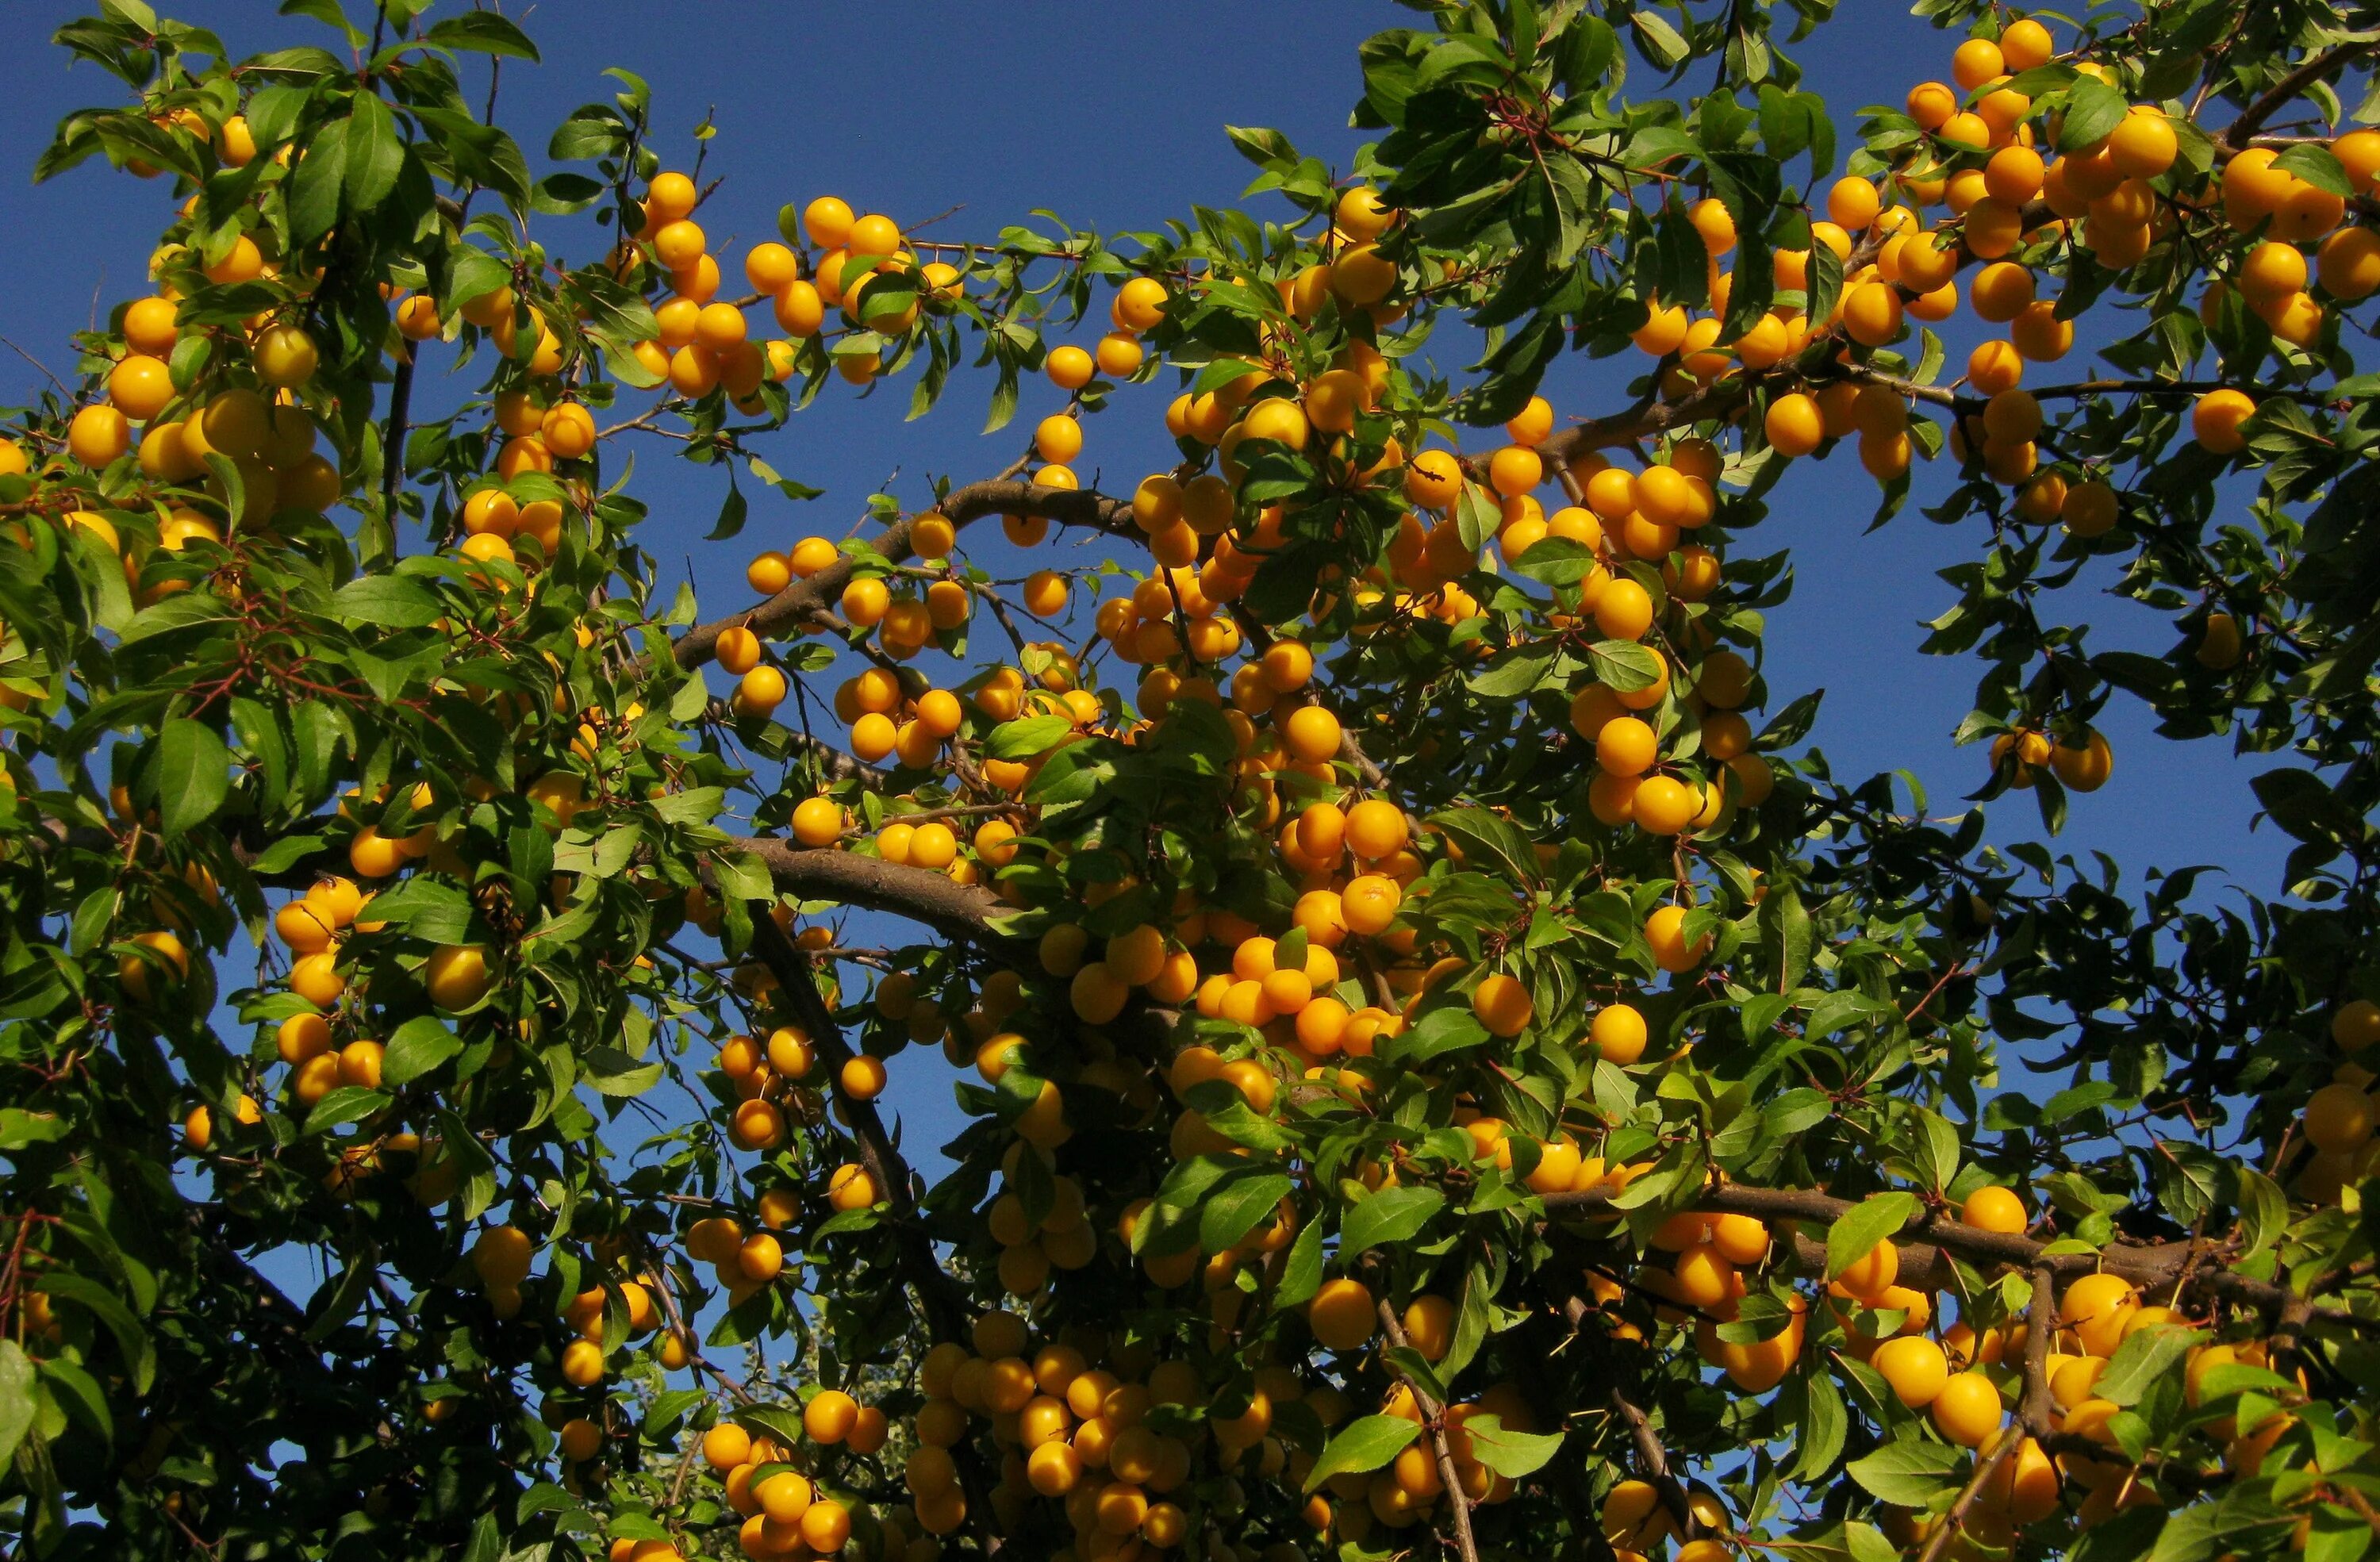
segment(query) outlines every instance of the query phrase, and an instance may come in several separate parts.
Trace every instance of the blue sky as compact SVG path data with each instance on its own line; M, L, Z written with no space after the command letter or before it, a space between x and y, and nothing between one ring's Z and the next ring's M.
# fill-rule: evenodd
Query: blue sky
M1389 3L1314 0L1293 6L1221 0L1189 6L1035 3L829 11L743 0L662 8L629 0L549 0L524 18L546 62L505 65L499 112L540 172L551 126L576 104L609 95L603 67L626 65L652 83L664 156L686 167L706 113L720 127L704 173L726 177L700 219L732 274L745 247L773 236L778 207L829 192L910 224L955 206L932 236L983 239L1039 206L1106 230L1152 227L1193 204L1232 202L1253 172L1223 138L1224 124L1271 126L1342 167L1359 141L1344 117L1358 91L1354 48L1370 32L1417 19ZM1973 554L1977 531L1937 527L1914 513L1866 535L1876 490L1847 453L1789 477L1749 550L1795 549L1798 590L1771 618L1767 673L1775 706L1815 685L1829 691L1815 739L1846 778L1902 767L1923 777L1937 816L1984 778L1983 751L1950 744L1975 682L1972 662L1920 657L1921 625L1954 600L1934 571ZM686 466L657 439L638 448L637 490L654 509L642 540L668 571L692 571L709 615L750 600L741 572L752 551L849 529L868 493L886 485L915 507L934 473L963 482L998 470L1020 450L1032 421L1064 399L1044 381L1028 383L1016 425L989 440L979 434L988 381L959 374L936 416L906 424L907 383L863 400L832 384L764 450L778 469L828 491L807 505L759 493L743 539L704 543L724 489L720 472ZM140 290L145 256L168 212L169 190L88 165L45 187L30 184L30 166L60 114L117 98L112 79L33 42L84 6L19 0L8 10L21 61L0 113L0 225L18 238L0 266L0 336L57 368L70 360L64 336ZM2233 759L2225 742L2168 745L2121 696L2103 721L2118 750L2114 781L2075 804L2060 850L2108 852L2134 880L2147 864L2217 863L2241 887L2274 894L2286 843L2271 829L2249 833L2251 764ZM1898 100L1917 79L1947 76L1950 41L1878 0L1863 0L1799 50L1848 145L1860 104ZM1115 492L1172 460L1160 421L1170 386L1131 388L1088 427L1079 469ZM240 54L331 35L260 0L192 0L171 13L219 30ZM1641 359L1558 364L1547 390L1562 418L1613 411ZM938 1143L955 1123L942 1068L914 1054L895 1064L893 1099L912 1119L911 1144ZM2163 651L2177 638L2170 624L2107 596L2070 594L2059 610L2099 626L2100 643ZM39 377L17 354L0 351L0 405L26 400ZM1995 839L2040 833L2029 799L1998 806ZM967 548L999 575L1032 566L987 534ZM561 222L557 248L573 261L590 252L585 226ZM1978 336L1969 319L1949 338L1955 364ZM1638 61L1631 86L1648 96L1660 87ZM1919 497L1949 486L1940 470L1921 477Z

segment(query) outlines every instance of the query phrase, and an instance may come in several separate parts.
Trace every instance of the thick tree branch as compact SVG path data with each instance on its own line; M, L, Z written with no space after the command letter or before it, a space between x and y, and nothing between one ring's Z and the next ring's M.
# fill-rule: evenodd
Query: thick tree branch
M986 923L1008 909L994 892L978 885L960 885L941 873L828 848L808 849L780 838L742 838L732 844L760 858L780 890L806 899L827 900L909 917L950 937L982 944L999 941Z
M2309 57L2245 108L2222 133L2219 143L2234 151L2246 147L2257 130L2276 113L2301 95L2309 87L2331 72L2380 47L2380 40L2362 40Z
M1901 1283L1921 1289L1945 1287L1951 1281L1946 1253L2006 1267L2044 1267L2060 1278L2103 1270L2121 1276L2145 1290L2193 1285L2227 1300L2276 1312L2289 1300L2287 1288L2230 1272L2201 1244L2183 1242L2109 1247L2099 1253L2047 1253L2044 1244L2020 1235L1985 1231L1943 1214L1914 1219L1904 1233L1918 1240L1900 1246ZM1706 1190L1697 1200L1698 1208L1828 1225L1855 1204L1811 1190L1771 1189L1726 1184ZM1559 1216L1609 1208L1610 1193L1599 1190L1546 1195L1548 1212ZM2311 1308L2309 1321L2367 1329L2380 1326L2339 1308ZM1796 1262L1824 1271L1824 1241L1795 1235Z
M851 1130L858 1156L881 1199L892 1206L894 1264L914 1292L934 1335L941 1340L965 1340L974 1309L965 1287L945 1268L917 1217L915 1177L893 1142L874 1102L843 1093L836 1089L841 1114ZM816 964L768 916L754 921L753 951L771 972L811 1043L817 1069L838 1082L844 1065L856 1055L817 987ZM986 1476L971 1442L964 1441L955 1450L971 1527L988 1556L1001 1550Z
M2057 1323L2053 1276L2047 1267L2036 1264L2032 1272L2032 1291L2028 1305L2027 1332L2020 1415L2024 1435L2037 1438L2054 1430L2054 1408L2047 1368L2050 1341Z
M1559 469L1585 453L1622 445L1682 426L1730 414L1745 404L1750 391L1745 376L1739 372L1698 388L1674 400L1658 400L1604 418L1587 420L1555 432L1537 449L1546 461Z
M1074 527L1137 537L1129 503L1091 491L1050 488L1021 479L991 479L954 490L927 514L940 514L956 528L994 514L1038 515ZM857 568L848 556L843 556L816 574L795 582L753 609L695 626L674 642L674 656L680 668L691 669L713 659L718 636L729 627L745 626L764 637L808 627L837 599ZM878 552L895 563L912 558L911 533L918 515L892 522L872 542Z

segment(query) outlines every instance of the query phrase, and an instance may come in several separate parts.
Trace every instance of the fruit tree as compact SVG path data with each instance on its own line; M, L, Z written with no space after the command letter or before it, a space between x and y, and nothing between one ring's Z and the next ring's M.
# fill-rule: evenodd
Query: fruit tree
M1811 93L1793 57L1831 5L1441 0L1363 46L1353 163L1334 168L1268 128L1228 132L1260 174L1237 209L1112 236L1034 219L929 237L835 195L789 188L777 238L721 254L705 230L706 156L775 178L761 152L666 131L639 78L553 127L540 177L479 84L538 51L499 7L301 0L267 53L104 0L55 38L120 90L61 125L35 174L105 163L162 227L140 296L114 298L0 443L0 1524L20 1557L975 1558L1820 1557L2357 1558L2380 1536L2380 1226L2365 1218L2380 1023L2380 376L2359 371L2380 273L2378 16L2330 0L2143 0L2072 18L1928 0L1940 47L1857 113ZM1913 492L1970 553L1925 648L1975 661L1973 800L1947 818L1808 752L1815 694L1767 684L1761 636L1790 586L1768 509L1820 460L1872 477L1883 522ZM2145 706L2168 734L2252 752L2285 880L2234 899L1985 842L1985 806L2022 801L2052 831L2110 777L2109 702ZM657 558L630 452L724 478L718 538L801 531L802 412L816 397L896 396L923 415L946 395L990 399L992 456L957 480L907 478L748 567L748 591L699 604ZM966 1125L944 1146L909 1143L878 1100L894 1072L951 1086ZM2085 616L2105 589L2178 625L2168 654L2093 647ZM1099 489L1097 445L1117 418L1165 429L1172 464ZM1021 579L985 567L998 537L1089 540Z

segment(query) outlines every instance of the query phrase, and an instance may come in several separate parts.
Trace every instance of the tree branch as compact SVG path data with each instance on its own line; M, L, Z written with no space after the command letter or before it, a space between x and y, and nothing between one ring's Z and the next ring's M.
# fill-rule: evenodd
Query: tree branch
M1665 1447L1643 1409L1633 1402L1616 1381L1612 1383L1608 1395L1612 1409L1628 1429L1640 1465L1650 1482L1658 1487L1684 1541L1698 1538L1699 1529L1685 1486L1670 1468ZM1565 1299L1562 1312L1574 1332L1580 1332L1589 1307L1584 1299L1574 1296Z
M932 509L892 522L872 542L879 554L896 563L914 556L910 539L915 521L925 514L940 514L956 528L992 514L1038 515L1066 526L1138 537L1129 503L1091 491L1051 488L1019 479L991 479L954 490ZM689 670L713 659L718 636L730 627L746 626L765 637L808 625L836 599L856 571L855 562L845 554L810 576L795 581L758 607L691 628L674 643L674 656L680 668Z
M739 838L730 844L760 858L780 890L807 899L827 900L903 915L949 936L982 945L1000 942L986 923L1009 909L995 894L980 886L958 884L942 873L829 848L810 849L776 838Z
M1540 455L1558 468L1567 466L1576 456L1593 451L1622 445L1681 426L1727 415L1744 404L1749 394L1746 377L1739 371L1673 400L1658 400L1605 418L1591 419L1557 431L1538 447Z
M1444 1407L1391 1363L1390 1371L1408 1389L1423 1417L1425 1430L1431 1439L1441 1483L1450 1503L1457 1550L1463 1562L1480 1562L1470 1521L1470 1505L1463 1492L1444 1430ZM1408 1348L1408 1338L1384 1289L1375 1305L1384 1333L1393 1347Z
M887 1131L875 1102L851 1096L837 1086L838 1101L859 1156L881 1199L892 1205L894 1263L913 1290L933 1333L943 1340L965 1340L974 1308L965 1286L945 1268L917 1217L914 1176ZM808 1035L817 1064L838 1081L844 1065L856 1056L816 986L816 963L765 914L754 921L753 951L775 977L798 1023ZM1001 1551L986 1480L972 1442L963 1439L955 1452L969 1520L987 1557Z
M2311 56L2241 111L2218 139L2221 144L2235 151L2245 147L2258 129L2277 112L2301 94L2312 84L2339 67L2380 46L2380 40L2364 40L2346 43L2325 53Z
M2029 1306L2025 1374L2024 1409L2019 1425L2005 1428L1990 1450L1979 1458L1972 1476L1929 1535L1917 1562L1937 1562L2000 1465L2014 1454L2033 1430L2030 1423L2036 1411L2046 1427L2048 1399L2046 1370L2049 1338L2055 1327L2054 1283L2047 1267L2035 1267Z
M2022 1236L1981 1230L1944 1214L1915 1219L1904 1232L1920 1240L1900 1246L1901 1283L1921 1289L1948 1285L1950 1277L1944 1253L2010 1267L2043 1267L2061 1278L2105 1269L2146 1289L2195 1284L2224 1299L2273 1311L2284 1306L2290 1294L2287 1288L2231 1273L2200 1245L2187 1242L2109 1247L2098 1253L2046 1253L2044 1244ZM1727 1184L1705 1190L1696 1205L1712 1211L1830 1224L1855 1204L1811 1190L1772 1189ZM1544 1205L1551 1216L1607 1209L1611 1194L1597 1190L1544 1195ZM2380 1327L2380 1320L2367 1320L2339 1308L2310 1308L2309 1321L2364 1329ZM1796 1262L1824 1272L1824 1241L1796 1234Z

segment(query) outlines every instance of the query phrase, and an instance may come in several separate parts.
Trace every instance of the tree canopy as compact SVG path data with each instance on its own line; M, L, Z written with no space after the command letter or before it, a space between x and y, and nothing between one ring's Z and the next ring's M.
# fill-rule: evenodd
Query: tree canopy
M60 124L35 177L103 161L163 219L147 272L0 442L0 1530L22 1557L1160 1559L1797 1556L2354 1561L2380 1536L2372 1045L2379 1039L2380 378L2361 367L2380 281L2379 17L2353 5L2151 0L2070 18L1925 0L1941 42L1896 106L1825 103L1794 63L1829 4L1420 3L1363 46L1354 162L1335 168L1266 127L1223 127L1257 173L1239 205L1111 235L1049 218L945 238L821 194L736 258L704 234L705 166L758 151L680 136L631 68L548 132L541 176L478 83L538 46L497 8L299 0L266 53L109 0L55 39L124 91ZM1790 551L1760 530L1827 458L1973 545L1925 650L1973 661L1977 793L1948 815L1889 777L1840 778L1806 745L1817 696L1766 683L1762 636L1791 594ZM718 470L717 544L806 499L800 416L818 396L891 395L934 415L944 395L989 395L985 467L867 495L851 529L754 556L741 599L699 602L658 557L630 452ZM2281 882L2216 902L2191 868L2142 877L1985 838L1986 806L2033 806L2054 833L2118 763L2096 722L2113 701L2144 705L2166 735L2261 756L2260 817L2293 842ZM1104 493L1075 476L1111 416L1163 422L1179 464ZM950 1080L966 1128L921 1154L879 1107L890 1070ZM2089 594L2105 583L2176 624L2168 654L2093 646ZM969 557L992 526L1021 550L1063 529L1099 546L1014 579ZM1607 361L1608 405L1555 408L1545 378L1577 357Z

